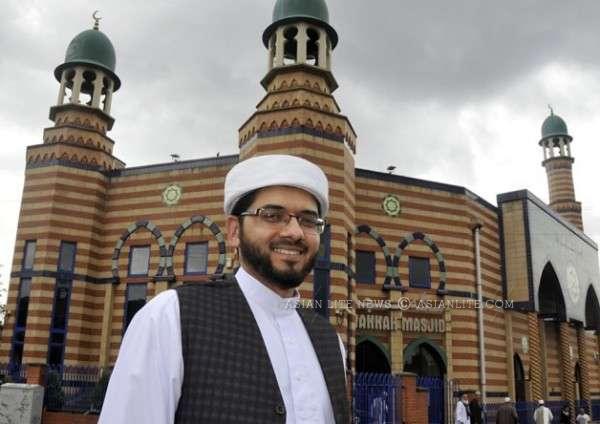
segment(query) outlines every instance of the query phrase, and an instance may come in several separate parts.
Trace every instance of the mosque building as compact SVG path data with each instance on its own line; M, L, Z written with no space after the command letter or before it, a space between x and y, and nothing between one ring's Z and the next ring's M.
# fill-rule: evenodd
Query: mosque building
M417 373L442 400L430 407L430 417L441 416L449 394L457 390L479 390L488 403L500 402L506 395L516 400L600 399L600 276L597 244L584 233L580 204L574 194L572 141L564 120L552 112L543 123L540 142L551 197L548 205L527 190L498 194L496 206L463 187L355 167L357 133L333 95L338 86L331 61L339 39L330 21L325 0L277 0L272 19L262 36L269 64L261 83L266 93L239 129L239 154L129 168L112 153L117 141L110 138L112 97L121 87L113 44L97 25L77 35L68 46L64 62L54 70L59 95L48 116L53 124L44 130L42 143L27 147L25 180L10 282L7 317L0 345L0 363L82 364L106 367L114 364L125 329L136 311L155 295L175 285L205 281L236 268L234 252L226 245L223 187L225 175L235 163L257 155L283 153L304 157L321 167L329 179L331 209L313 273L299 288L303 299L332 321L346 345L351 372Z

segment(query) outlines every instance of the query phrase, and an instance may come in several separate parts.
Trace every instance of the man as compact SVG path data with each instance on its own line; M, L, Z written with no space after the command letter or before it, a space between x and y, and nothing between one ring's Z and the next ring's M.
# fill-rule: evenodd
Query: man
M456 406L455 413L455 418L456 424L471 424L469 406L468 395L464 392L461 397Z
M512 405L510 397L504 397L504 404L499 407L497 411L496 418L496 424L514 424L519 422L518 415L514 406Z
M482 424L482 407L480 401L479 402L480 392L476 391L473 396L469 403L469 408L470 414L471 424Z
M124 338L107 393L99 424L151 423L166 424L308 423L345 424L349 420L342 346L337 334L327 321L311 311L296 308L299 300L297 288L312 270L329 206L327 178L317 166L303 159L283 154L250 158L233 167L226 177L224 195L228 244L238 250L241 265L234 279L207 284L187 284L156 296L133 319Z
M583 408L579 408L579 413L576 418L576 424L586 424L591 423L591 417L587 414Z
M535 424L550 424L554 418L551 410L544 405L544 400L540 399L538 402L538 406L534 412L534 416L533 416Z

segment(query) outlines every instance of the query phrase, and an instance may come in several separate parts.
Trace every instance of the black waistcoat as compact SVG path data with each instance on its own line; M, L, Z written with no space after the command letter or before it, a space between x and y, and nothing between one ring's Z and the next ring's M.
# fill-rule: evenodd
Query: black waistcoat
M183 285L176 289L179 299L184 365L184 380L175 419L176 424L284 424L286 419L285 407L268 354L257 323L241 290L235 281ZM348 424L349 412L346 394L345 377L337 335L330 324L312 311L299 309L300 315L309 335L322 368L332 405L336 424Z

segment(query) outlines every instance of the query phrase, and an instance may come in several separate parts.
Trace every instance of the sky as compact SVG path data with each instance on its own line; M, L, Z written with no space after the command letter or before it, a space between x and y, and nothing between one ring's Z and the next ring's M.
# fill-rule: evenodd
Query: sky
M331 23L341 39L333 54L333 72L340 88L333 94L358 133L356 165L363 168L384 172L389 165L396 165L396 174L464 186L495 205L497 194L526 188L545 201L549 200L545 170L541 167L540 126L549 113L548 103L564 118L573 137L574 177L577 199L582 202L585 233L600 242L600 197L596 186L600 176L597 161L600 156L600 55L597 48L600 37L600 1L508 0L501 2L474 0L327 0ZM131 166L168 162L173 152L185 160L237 153L237 129L251 114L264 92L259 82L267 71L267 53L261 41L262 31L270 24L274 0L230 0L206 1L178 0L78 0L4 0L0 20L0 182L0 283L8 283L23 184L26 145L41 144L43 128L53 125L48 119L49 108L55 104L59 87L52 70L63 61L67 45L76 34L93 26L92 13L99 9L100 28L113 41L117 56L116 72L122 80L122 88L114 95L111 113L116 121L110 136L115 142L114 155Z

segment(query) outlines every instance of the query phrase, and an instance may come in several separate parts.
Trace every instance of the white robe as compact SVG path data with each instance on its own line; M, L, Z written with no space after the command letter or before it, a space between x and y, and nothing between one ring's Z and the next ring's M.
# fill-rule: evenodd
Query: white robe
M460 399L456 406L455 416L456 420L456 424L470 424L470 418L467 412L468 404L463 403Z
M184 375L178 298L176 291L168 290L158 295L136 314L124 337L107 392L98 424L129 424L134 423L173 424ZM257 322L279 385L286 410L286 424L334 424L333 410L321 367L305 327L295 308L299 300L299 295L288 299L282 298L240 268L236 278ZM340 339L343 359L346 355Z

